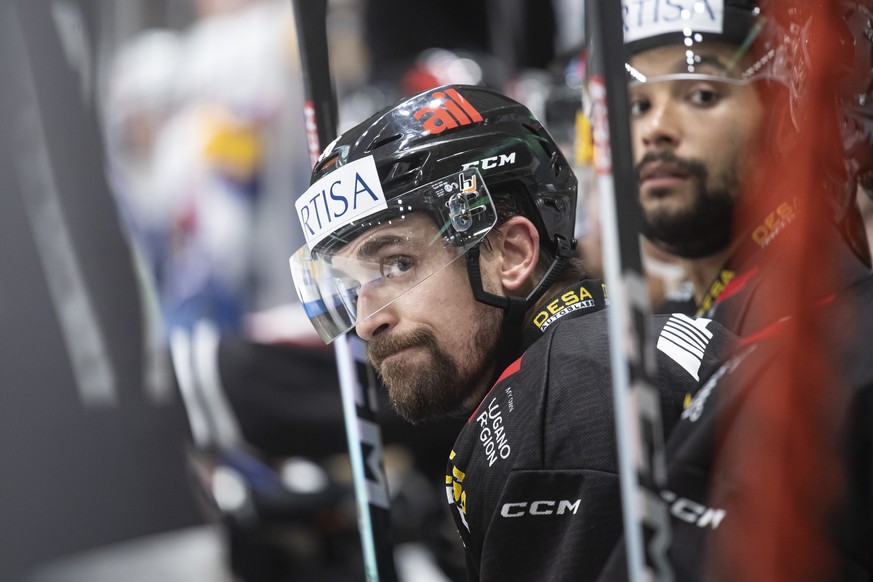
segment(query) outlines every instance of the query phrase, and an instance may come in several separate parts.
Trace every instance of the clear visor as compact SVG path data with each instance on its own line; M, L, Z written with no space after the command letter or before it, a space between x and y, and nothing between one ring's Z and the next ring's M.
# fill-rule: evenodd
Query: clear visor
M387 201L388 208L336 232L312 248L305 244L289 260L295 288L307 314L320 337L328 343L387 306L398 298L452 263L482 241L496 223L497 215L492 199L478 171L472 168L435 181Z
M762 80L771 80L786 85L793 97L796 92L796 69L803 55L795 35L791 35L774 21L761 17L754 25L740 44L722 42L690 28L683 29L683 42L664 45L681 47L681 55L669 70L647 71L626 63L625 68L629 89L639 85L668 81L703 81L742 85ZM751 59L753 43L762 39L763 45L756 50L756 57ZM766 28L767 34L761 36Z
M792 117L796 124L801 105L803 86L803 75L798 75L793 73L798 56L791 51L796 48L790 42L780 47L769 50L760 58L748 66L739 66L746 47L741 47L732 56L723 55L713 56L712 51L703 46L698 50L689 48L685 51L683 60L674 64L672 70L652 72L635 67L629 63L625 63L626 75L629 91L641 86L664 82L685 83L705 82L732 85L746 85L759 81L772 81L780 84L786 88Z
M686 48L682 57L671 64L669 71L660 71L655 73L635 67L629 63L624 64L629 88L640 85L668 81L706 81L742 85L765 79L778 79L783 75L774 53L769 53L749 66L740 67L745 51L739 49L731 54L701 45L700 50Z
M724 83L736 85L745 85L755 81L768 78L762 75L743 77L732 76L720 74L696 73L691 72L683 73L675 73L659 75L647 76L641 73L629 65L625 65L628 72L628 88L633 88L640 85L669 81L700 81Z

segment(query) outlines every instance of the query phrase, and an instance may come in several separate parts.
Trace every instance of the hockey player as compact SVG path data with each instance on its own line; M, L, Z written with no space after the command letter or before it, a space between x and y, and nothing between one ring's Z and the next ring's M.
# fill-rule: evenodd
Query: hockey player
M470 415L450 455L445 488L465 548L470 580L590 580L596 576L622 530L605 317L606 293L602 282L588 279L572 255L576 180L561 151L528 109L490 89L468 86L445 86L408 97L352 128L327 147L315 167L312 187L297 201L297 209L308 243L290 258L295 284L312 322L326 342L353 327L368 343L368 355L387 388L392 405L413 424L453 412ZM659 335L658 363L666 427L673 425L679 412L678 397L711 371L726 336L710 321L658 315L652 326Z
M629 3L625 19L631 125L645 235L664 250L683 259L689 279L687 310L730 322L730 328L742 334L752 333L786 313L751 300L771 267L784 254L783 233L795 222L797 198L766 188L768 168L760 169L763 159L785 169L797 162L797 135L816 127L827 140L829 131L837 131L833 108L828 112L813 112L805 101L804 52L809 50L807 10L783 1L785 18L760 17L759 0L723 0L697 3L682 16L678 6L659 12L646 3ZM827 234L843 244L831 244L843 266L830 288L840 290L869 271L870 259L860 215L854 204L854 181L843 179L844 150L852 161L869 157L869 102L870 46L860 30L857 40L845 30L830 42L850 56L839 56L839 70L833 71L833 80L867 110L843 122L844 137L853 152L842 149L837 141L818 164L819 207L808 210L830 217L834 226ZM856 50L867 62L852 70ZM671 302L670 311L682 306Z
M663 495L672 516L671 562L678 580L869 580L873 576L872 409L873 371L864 348L873 326L869 304L873 289L866 243L854 203L855 180L869 180L871 168L871 68L873 11L869 2L768 2L726 0L700 3L675 20L634 3L625 15L632 134L647 236L684 259L693 285L692 312L708 315L744 336L742 349L691 397L667 445L668 483ZM624 579L624 557L616 551L602 579Z

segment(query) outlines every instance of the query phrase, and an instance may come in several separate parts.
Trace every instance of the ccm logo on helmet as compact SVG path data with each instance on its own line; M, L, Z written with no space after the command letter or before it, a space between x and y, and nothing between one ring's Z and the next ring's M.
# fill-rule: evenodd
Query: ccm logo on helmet
M425 131L431 134L438 134L448 129L483 121L481 114L462 96L454 89L449 89L432 93L430 97L436 101L431 101L432 105L420 109L412 113L415 119L420 121L424 117L422 124Z
M529 502L506 503L501 507L501 517L512 518L522 517L526 515L537 516L563 515L567 513L576 514L581 502L581 498L574 500L540 500Z
M478 167L485 170L504 166L504 165L513 164L516 162L516 152L511 152L508 154L503 154L463 164L462 169L467 169L471 167Z

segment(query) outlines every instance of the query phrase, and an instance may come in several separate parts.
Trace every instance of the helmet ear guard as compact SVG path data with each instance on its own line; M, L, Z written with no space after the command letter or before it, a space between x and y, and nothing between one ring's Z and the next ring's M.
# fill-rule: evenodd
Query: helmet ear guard
M466 266L474 298L481 303L499 308L504 310L504 331L501 335L496 369L498 374L507 367L518 354L522 337L520 332L524 323L525 315L557 279L565 268L573 252L573 243L558 236L558 251L545 273L526 297L518 296L502 296L486 292L482 285L481 270L479 261L480 244L470 249L466 252Z
M467 251L466 256L467 271L470 276L471 287L475 298L482 303L503 309L512 317L522 318L529 308L535 304L557 279L563 271L569 259L573 253L572 244L559 237L558 252L546 271L528 295L524 297L520 296L506 296L498 295L485 291L482 285L481 270L479 262L480 250L480 244Z

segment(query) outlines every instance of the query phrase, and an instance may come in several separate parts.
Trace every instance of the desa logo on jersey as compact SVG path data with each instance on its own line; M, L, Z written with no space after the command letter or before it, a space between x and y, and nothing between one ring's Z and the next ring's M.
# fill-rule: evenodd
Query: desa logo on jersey
M583 309L592 308L596 306L594 297L590 291L584 286L580 286L578 290L570 290L565 292L559 298L552 301L545 306L533 319L534 323L541 331L545 331L550 325L565 315Z
M623 0L624 32L625 43L667 33L676 33L689 31L700 32L723 33L724 0Z
M448 89L444 91L436 91L429 96L433 99L429 105L414 112L413 117L417 120L422 121L422 127L427 133L438 134L446 130L483 121L481 114L455 89Z
M296 201L295 206L306 241L310 249L332 232L341 227L387 208L387 203L381 186L373 157L369 156L345 165L317 181Z

